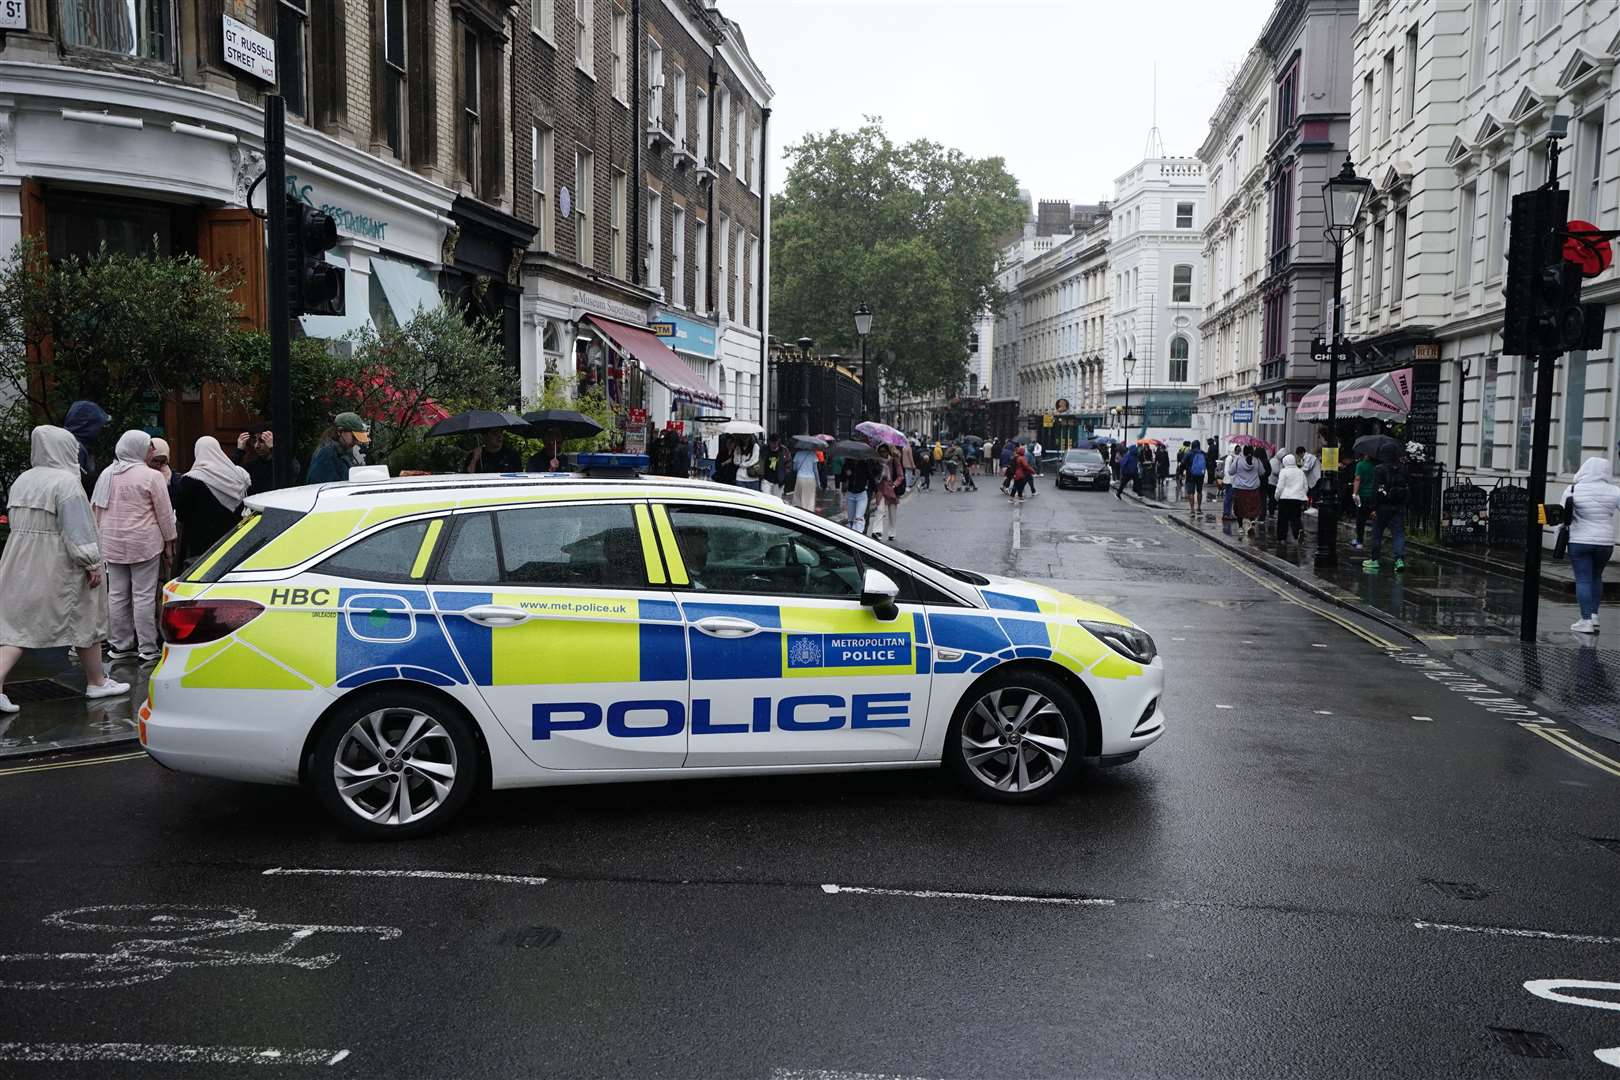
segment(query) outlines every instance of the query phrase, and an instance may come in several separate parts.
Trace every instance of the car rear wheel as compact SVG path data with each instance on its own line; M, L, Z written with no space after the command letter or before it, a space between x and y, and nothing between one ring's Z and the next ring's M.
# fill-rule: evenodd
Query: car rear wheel
M946 738L945 757L950 768L969 789L982 798L1004 802L1032 802L1054 796L1077 775L1084 750L1085 720L1080 704L1058 680L1036 671L1018 671L991 677L977 685L961 703Z
M396 689L362 697L331 714L315 744L308 776L321 804L346 829L369 838L404 838L429 832L446 824L470 800L480 772L480 750L469 720L459 708L434 696L407 689Z

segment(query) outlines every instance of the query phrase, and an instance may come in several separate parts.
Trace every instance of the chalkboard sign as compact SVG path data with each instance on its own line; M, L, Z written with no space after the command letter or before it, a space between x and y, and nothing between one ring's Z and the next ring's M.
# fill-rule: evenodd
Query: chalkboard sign
M1489 499L1488 542L1492 545L1500 544L1521 546L1525 543L1529 508L1529 493L1527 488L1500 482L1490 493Z
M1466 479L1444 490L1442 498L1441 541L1448 546L1484 543L1487 537L1489 492Z
M1412 402L1405 433L1407 440L1418 442L1424 446L1427 458L1434 460L1437 437L1439 402L1439 385L1435 374L1432 370L1419 375L1413 388Z

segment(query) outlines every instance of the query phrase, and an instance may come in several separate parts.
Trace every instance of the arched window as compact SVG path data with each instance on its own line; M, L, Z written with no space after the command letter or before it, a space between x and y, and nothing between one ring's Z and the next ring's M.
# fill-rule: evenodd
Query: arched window
M1190 347L1188 339L1181 335L1176 335L1170 341L1170 382L1175 383L1180 383L1188 381L1189 373L1189 353Z

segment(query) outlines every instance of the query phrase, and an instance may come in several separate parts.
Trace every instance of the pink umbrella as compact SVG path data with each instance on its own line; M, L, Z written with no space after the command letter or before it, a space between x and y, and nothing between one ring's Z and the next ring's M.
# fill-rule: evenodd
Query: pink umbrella
M870 440L874 440L896 446L905 446L908 441L903 433L888 425L873 421L865 421L855 426L854 431Z
M1250 446L1266 450L1268 454L1275 453L1277 446L1255 436L1247 434L1237 434L1229 437L1228 442L1240 446Z

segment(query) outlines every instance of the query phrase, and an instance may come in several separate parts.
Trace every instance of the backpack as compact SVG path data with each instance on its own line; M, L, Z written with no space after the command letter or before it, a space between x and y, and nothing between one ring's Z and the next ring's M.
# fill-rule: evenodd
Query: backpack
M765 467L763 455L762 455L747 467L746 472L749 478L754 479L762 479L765 474Z
M1408 479L1405 470L1398 464L1387 463L1376 466L1375 473L1378 507L1404 507L1408 499Z
M1201 451L1192 453L1189 460L1188 471L1191 476L1202 476L1206 470L1206 461L1204 453Z

